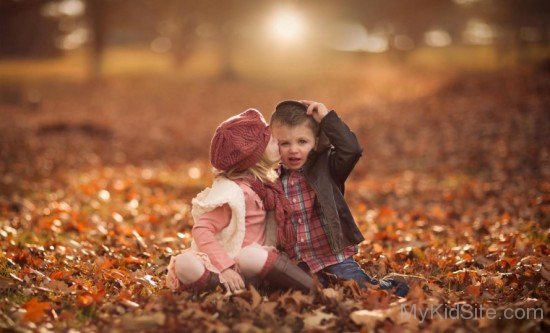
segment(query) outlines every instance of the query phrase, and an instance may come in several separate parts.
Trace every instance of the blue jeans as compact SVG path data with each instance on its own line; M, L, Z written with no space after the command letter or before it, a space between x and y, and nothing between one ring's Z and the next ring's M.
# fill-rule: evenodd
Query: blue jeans
M363 271L357 262L351 257L350 257L341 262L327 267L316 273L320 283L326 288L330 282L334 282L334 277L343 280L352 280L356 281L360 288L367 288L367 284L378 285L380 289L385 290L395 288L395 295L403 297L408 293L409 288L407 284L389 278L378 280L371 277ZM306 263L300 262L298 265L303 269L309 272L309 269Z

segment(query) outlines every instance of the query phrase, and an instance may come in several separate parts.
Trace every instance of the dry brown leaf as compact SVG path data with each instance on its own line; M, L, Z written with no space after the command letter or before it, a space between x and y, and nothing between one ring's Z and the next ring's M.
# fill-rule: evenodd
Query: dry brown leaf
M343 299L343 295L341 291L338 291L332 288L323 288L322 291L323 295L328 298L333 299L337 301L341 301Z
M127 315L123 316L121 324L125 330L135 331L146 330L150 330L161 327L165 324L166 320L166 315L162 312L157 312L152 314L146 315L137 316L131 315Z
M268 314L271 316L274 314L276 307L277 309L278 303L276 302L264 302L260 304L258 308L259 308L261 313Z
M466 287L464 291L475 298L479 297L481 294L481 283L478 282L478 283Z
M253 285L250 285L249 288L251 296L251 305L252 309L256 309L261 303L262 301L262 297Z
M368 327L374 327L378 321L381 321L388 317L392 314L394 310L384 310L378 309L376 310L358 310L351 313L350 317L353 322L358 325L364 325Z
M62 281L55 280L51 280L46 286L51 289L57 292L64 293L70 293L71 291L70 287L64 282Z
M328 329L335 324L330 320L336 318L335 314L323 312L324 307L316 309L313 313L307 313L303 315L305 329Z

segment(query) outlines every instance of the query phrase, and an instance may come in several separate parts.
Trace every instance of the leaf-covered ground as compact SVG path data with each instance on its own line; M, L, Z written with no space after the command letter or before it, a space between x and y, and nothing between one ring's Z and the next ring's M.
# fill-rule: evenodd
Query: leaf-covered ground
M7 83L0 85L0 327L8 331L126 332L131 331L212 331L283 332L331 330L337 332L360 331L394 332L423 330L504 331L548 331L550 264L549 255L550 171L550 74L515 70L498 73L423 73L403 68L383 70L362 69L347 77L336 75L329 79L297 79L290 82L183 80L164 78L110 78L94 83L55 82ZM336 109L358 135L365 152L347 185L347 199L366 238L356 258L368 273L378 278L390 273L407 274L412 290L402 299L377 289L361 291L350 283L304 295L298 292L263 295L252 289L238 295L227 296L221 291L196 295L188 293L171 294L164 286L165 268L170 257L190 244L190 199L211 181L207 150L212 132L219 121L250 106L257 107L268 117L277 101L290 98L317 99ZM443 318L443 313L464 306L460 318ZM420 311L435 308L442 314L422 318ZM417 307L417 315L407 315L400 309ZM483 315L467 316L467 310L478 309ZM487 308L497 312L496 319L487 318Z

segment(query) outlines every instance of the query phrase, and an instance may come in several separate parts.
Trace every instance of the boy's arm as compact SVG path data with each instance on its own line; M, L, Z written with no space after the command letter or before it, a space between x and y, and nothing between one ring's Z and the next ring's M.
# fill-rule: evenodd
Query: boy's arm
M324 104L311 101L299 101L308 106L307 113L312 116L319 123L320 131L326 135L334 149L329 159L331 175L340 183L343 184L353 169L362 154L362 149L355 135L343 121L338 116L335 111L329 111Z
M355 166L361 156L363 151L355 135L336 113L335 111L330 111L322 120L320 124L320 131L325 134L334 148L329 159L331 173L336 180L343 184Z

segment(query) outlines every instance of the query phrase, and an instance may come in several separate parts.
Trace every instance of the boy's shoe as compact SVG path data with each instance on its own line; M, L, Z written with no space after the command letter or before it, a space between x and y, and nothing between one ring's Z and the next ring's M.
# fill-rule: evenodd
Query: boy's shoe
M379 288L383 290L393 290L394 294L400 297L405 297L409 291L409 287L407 282L403 275L396 274L391 274L379 280Z

